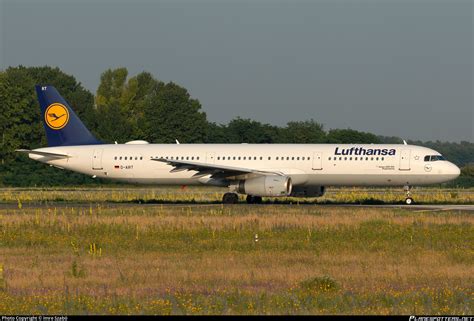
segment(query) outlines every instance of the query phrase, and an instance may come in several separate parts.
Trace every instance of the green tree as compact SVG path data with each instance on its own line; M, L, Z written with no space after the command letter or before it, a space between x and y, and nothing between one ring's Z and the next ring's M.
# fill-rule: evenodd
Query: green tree
M136 139L147 139L145 130L144 129L147 118L145 111L151 102L150 98L156 95L159 90L163 87L163 83L157 80L149 73L143 72L127 80L128 72L126 68L120 68L113 70L106 70L101 76L101 81L97 91L96 99L97 117L99 124L98 129L99 135L102 139L109 142L116 141L124 142Z
M284 143L300 143L298 144L307 143L321 143L325 141L326 137L326 133L325 133L322 125L312 119L305 121L298 121L288 122L286 127L283 130L282 136Z
M48 166L29 160L25 155L16 153L14 149L23 148L32 149L47 145L44 129L41 121L42 117L34 88L36 84L45 84L54 85L77 113L84 121L89 128L93 129L93 95L85 89L71 76L64 73L57 68L46 67L25 67L21 66L8 68L0 74L0 96L1 100L0 127L2 132L1 145L2 143L1 154L2 165L0 171L0 177L2 184L11 185L46 185L49 178L54 177L58 178L57 182L64 183L70 183L83 182L85 178L81 175L68 173L61 171L54 170Z
M146 116L143 122L143 127L146 139L156 143L174 143L176 138L183 143L201 143L205 142L207 134L207 124L206 114L201 111L201 106L198 100L192 99L186 89L181 87L174 83L170 82L160 87L149 96L144 108Z
M275 143L278 139L278 129L276 126L272 126L268 124L262 124L259 122L248 119L243 119L239 117L230 121L226 127L226 134L228 143Z
M356 144L354 143L361 144L380 143L380 139L375 135L370 133L362 132L350 129L331 129L327 135L327 143L352 144Z

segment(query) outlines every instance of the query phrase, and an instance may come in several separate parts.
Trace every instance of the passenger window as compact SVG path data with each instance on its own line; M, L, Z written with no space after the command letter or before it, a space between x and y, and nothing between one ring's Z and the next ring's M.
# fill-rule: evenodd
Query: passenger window
M199 156L198 155L197 160L199 160Z
M246 157L244 155L243 160L246 160Z
M305 159L305 157L302 157L303 162Z
M298 162L300 159L300 157L297 157Z
M122 157L118 158L121 160L122 160Z
M263 157L261 155L260 160L263 160Z
M331 160L331 157L329 157L328 160Z

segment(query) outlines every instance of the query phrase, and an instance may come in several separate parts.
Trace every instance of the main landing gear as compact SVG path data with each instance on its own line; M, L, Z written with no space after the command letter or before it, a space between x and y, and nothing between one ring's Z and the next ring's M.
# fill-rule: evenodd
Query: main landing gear
M406 192L405 204L408 205L412 205L414 202L413 197L412 199L410 189L411 187L407 185L408 186L404 186L405 194Z
M239 199L238 194L230 192L223 194L222 203L225 204L237 204ZM262 202L262 197L258 196L247 195L247 196L246 200L248 204L261 204Z
M262 197L258 196L247 195L247 196L246 200L248 204L261 204L262 202Z
M223 195L222 202L224 204L234 204L238 203L238 194L229 192Z

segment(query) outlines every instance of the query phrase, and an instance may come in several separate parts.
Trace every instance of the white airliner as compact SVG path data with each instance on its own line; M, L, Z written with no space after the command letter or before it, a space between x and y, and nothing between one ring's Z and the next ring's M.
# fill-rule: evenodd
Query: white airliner
M130 183L170 185L207 185L228 187L229 191L223 195L223 203L238 203L238 194L247 194L247 203L260 203L263 197L282 197L286 196L309 197L323 196L326 186L404 186L406 191L406 204L412 204L413 200L410 195L410 186L442 183L459 177L460 168L446 160L436 151L425 147L403 144L182 144L151 144L141 140L120 144L103 144L90 133L67 103L52 86L36 86L49 147L30 150L17 150L28 154L30 158L58 168L70 170L95 177L108 178Z

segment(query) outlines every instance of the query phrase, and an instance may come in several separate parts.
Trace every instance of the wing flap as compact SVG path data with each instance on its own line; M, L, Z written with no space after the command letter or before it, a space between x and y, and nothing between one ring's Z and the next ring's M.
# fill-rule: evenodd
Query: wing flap
M165 158L152 158L151 161L157 161L162 162L174 167L170 172L190 171L194 171L198 172L192 176L195 177L202 177L207 175L211 175L211 178L225 178L229 177L249 174L266 175L272 175L285 176L283 173L275 171L266 171L248 168L244 168L229 166L186 161L163 159Z

